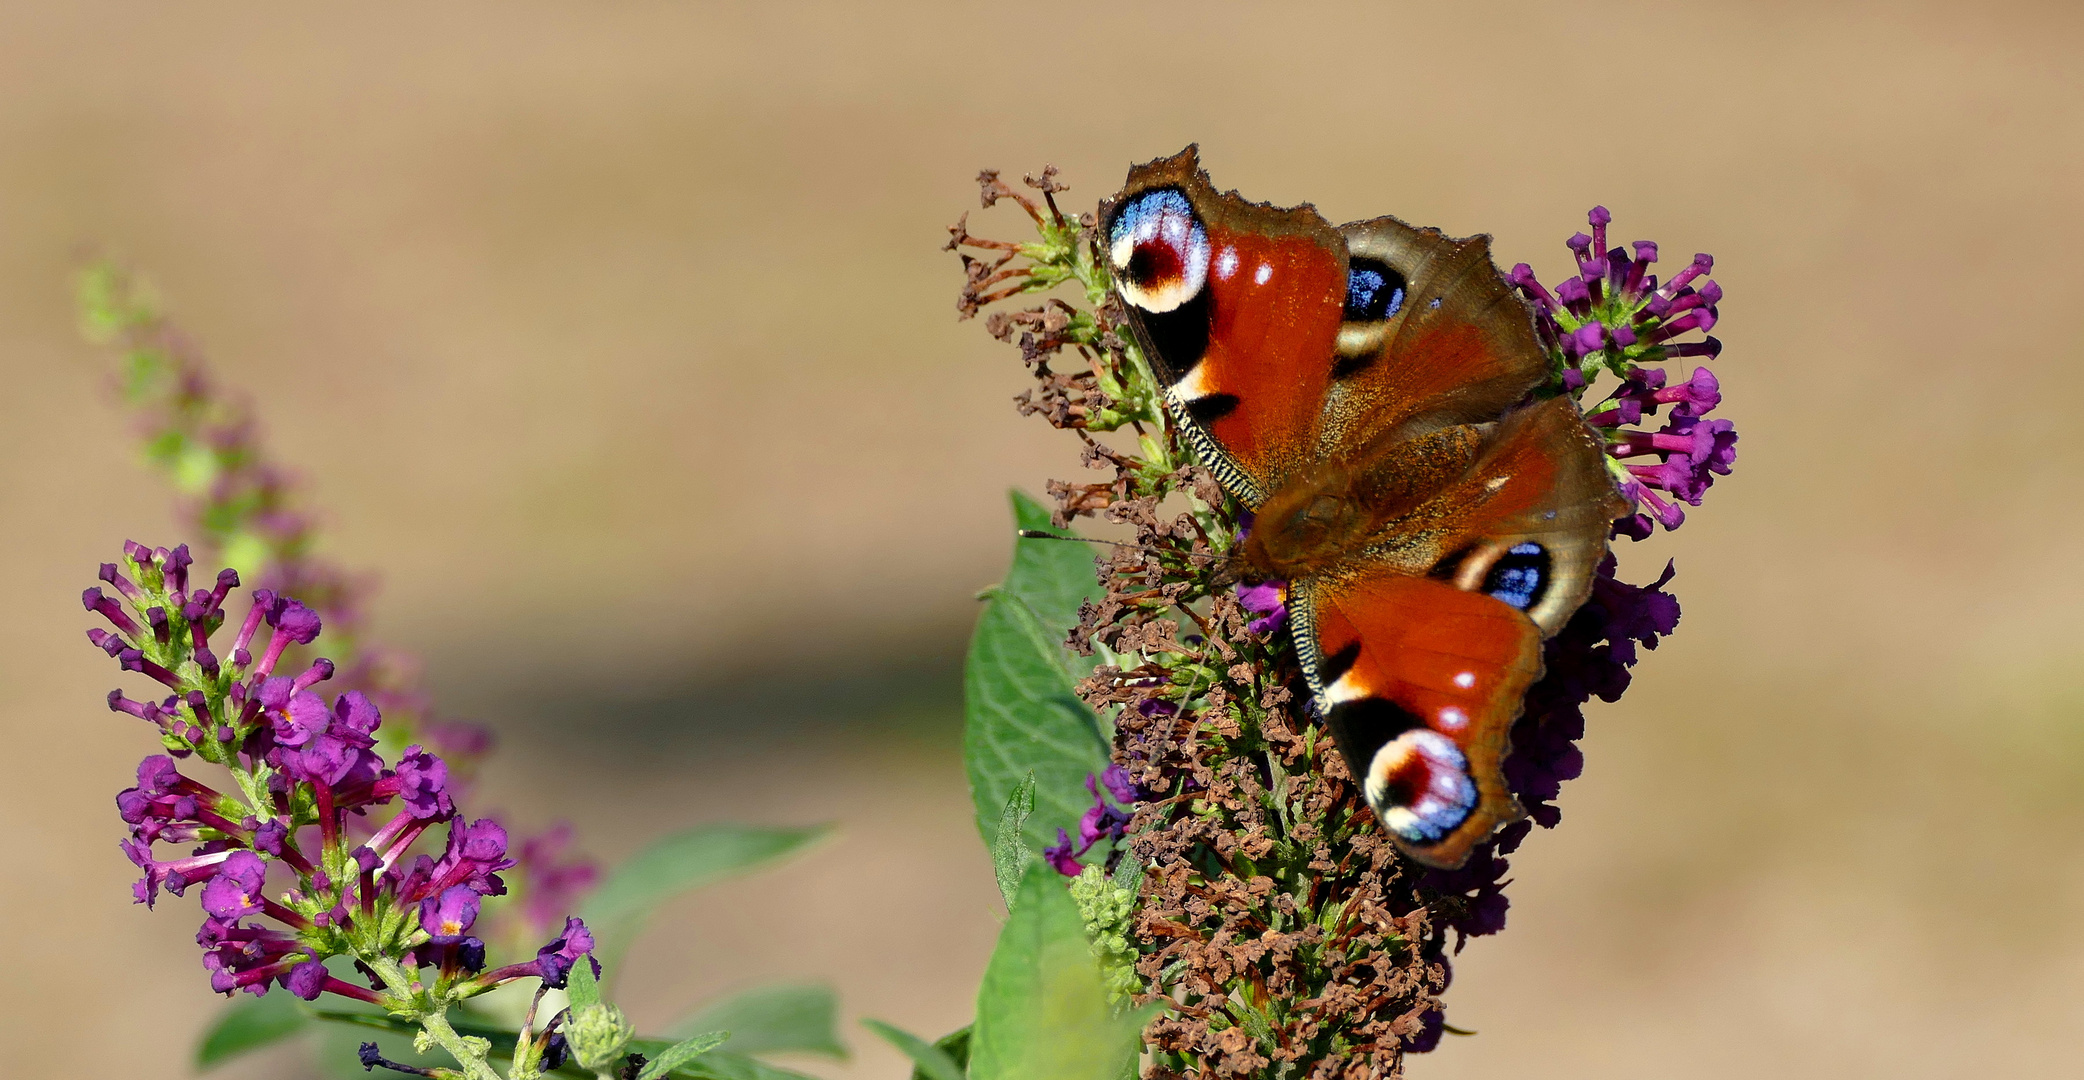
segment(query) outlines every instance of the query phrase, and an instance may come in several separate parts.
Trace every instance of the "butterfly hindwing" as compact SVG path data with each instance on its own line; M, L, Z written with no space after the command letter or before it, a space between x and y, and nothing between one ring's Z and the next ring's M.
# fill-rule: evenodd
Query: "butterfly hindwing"
M1287 476L1311 459L1331 377L1330 362L1348 289L1344 241L1311 206L1279 209L1214 190L1191 148L1133 169L1123 192L1106 208L1101 240L1134 335L1166 389L1169 405L1219 479L1247 505L1255 505Z
M1557 397L1510 413L1492 428L1477 459L1464 478L1435 497L1444 508L1442 518L1452 537L1443 544L1451 553L1433 572L1465 590L1489 595L1527 613L1546 638L1555 635L1588 595L1596 566L1604 556L1611 522L1627 509L1606 470L1603 445L1568 398Z
M1379 572L1346 580L1313 582L1295 599L1295 635L1313 691L1343 756L1383 825L1407 854L1429 866L1457 868L1495 829L1523 815L1505 785L1501 769L1510 731L1527 688L1541 675L1541 632L1526 615L1493 597L1434 579Z

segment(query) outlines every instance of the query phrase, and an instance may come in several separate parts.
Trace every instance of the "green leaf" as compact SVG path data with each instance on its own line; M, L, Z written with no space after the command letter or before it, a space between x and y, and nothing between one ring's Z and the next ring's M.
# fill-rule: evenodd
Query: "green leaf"
M1033 809L1035 785L1034 773L1030 772L1009 797L997 824L996 837L991 850L998 886L1010 911L1022 877L1033 856L1032 850L1024 843L1021 833Z
M965 1080L965 1074L961 1065L943 1048L883 1021L864 1018L861 1023L911 1058L916 1066L913 1076L922 1080Z
M969 1060L969 1054L972 1026L967 1024L936 1041L934 1046L948 1055L966 1074ZM912 1080L927 1080L916 1068Z
M848 1052L837 1036L838 998L831 988L821 985L784 984L757 987L713 1003L676 1025L673 1034L686 1035L709 1030L727 1030L733 1033L731 1046L734 1053L751 1054L797 1051L818 1054L844 1061Z
M243 994L221 1011L197 1045L194 1062L198 1069L208 1069L232 1058L302 1032L309 1024L309 1017L298 1008L296 1000L285 992L256 998Z
M729 1031L717 1031L689 1038L671 1046L656 1056L649 1059L638 1075L637 1080L658 1080L721 1045L733 1037Z
M714 825L694 828L662 838L615 868L584 905L582 916L598 942L596 953L606 964L620 957L656 905L678 893L704 886L779 859L830 833L828 827L790 828Z
M1142 1013L1116 1015L1110 1005L1099 966L1084 933L1082 920L1060 876L1044 864L1031 866L984 974L970 1047L969 1074L975 1080L1118 1080L1129 1075L1138 1052Z
M566 990L569 1004L574 1010L600 1004L601 995L591 963L575 963L568 974Z
M1076 622L1080 603L1098 594L1092 554L1083 544L1019 538L1006 580L993 590L971 640L965 668L965 760L981 837L994 847L1000 819L1015 789L1032 773L1035 784L1033 811L1019 832L1031 851L1054 845L1058 828L1072 829L1092 800L1084 781L1108 764L1108 740L1098 717L1074 694L1075 683L1091 670L1093 660L1072 655L1062 644ZM1011 496L1018 528L1047 529L1048 512L1017 491Z

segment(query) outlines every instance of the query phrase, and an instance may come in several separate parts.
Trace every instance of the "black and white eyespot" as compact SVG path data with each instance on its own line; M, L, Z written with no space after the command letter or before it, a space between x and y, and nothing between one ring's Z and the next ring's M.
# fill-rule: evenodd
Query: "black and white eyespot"
M1466 756L1450 737L1428 728L1413 728L1386 743L1372 757L1364 790L1384 827L1410 844L1427 844L1441 840L1468 819L1478 802L1478 789L1469 773Z
M1207 233L1185 194L1174 188L1163 188L1137 195L1117 212L1109 236L1109 258L1118 288L1125 301L1148 313L1171 312L1196 297L1205 286L1211 258Z
M1408 282L1405 275L1382 258L1357 253L1350 256L1342 325L1335 343L1332 375L1335 380L1345 380L1372 366L1380 357L1390 329L1388 322L1402 311L1406 305Z

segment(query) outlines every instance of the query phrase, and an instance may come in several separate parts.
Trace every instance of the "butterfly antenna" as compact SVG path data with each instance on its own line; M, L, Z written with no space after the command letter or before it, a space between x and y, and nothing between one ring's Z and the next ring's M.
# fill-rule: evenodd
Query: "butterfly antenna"
M1062 535L1036 529L1019 529L1016 534L1023 539L1046 539L1093 543L1138 550L1154 554L1164 554L1157 549L1148 546L1088 537ZM1216 556L1204 553L1184 553L1190 558L1213 560Z

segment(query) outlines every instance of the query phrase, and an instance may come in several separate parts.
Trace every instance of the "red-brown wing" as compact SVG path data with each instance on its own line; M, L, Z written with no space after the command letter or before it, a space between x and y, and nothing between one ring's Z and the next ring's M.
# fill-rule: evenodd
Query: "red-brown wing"
M1461 867L1474 847L1524 813L1506 787L1501 770L1510 731L1527 689L1541 674L1541 635L1529 617L1491 596L1462 590L1440 580L1383 573L1345 581L1309 583L1295 603L1295 638L1314 692L1335 740L1381 822L1404 852L1427 866Z
M1311 206L1279 209L1213 190L1191 146L1180 154L1133 168L1125 188L1106 208L1100 236L1129 324L1196 449L1233 495L1254 507L1286 477L1314 458L1347 284L1344 241Z
M1556 634L1589 594L1593 573L1606 551L1611 523L1628 509L1608 472L1603 444L1568 397L1558 397L1510 413L1493 428L1469 473L1443 491L1421 515L1435 521L1443 536L1435 541L1448 560L1432 570L1463 590L1486 594L1526 613L1547 637Z
M1321 438L1325 452L1431 428L1495 420L1548 375L1550 362L1535 336L1531 312L1499 274L1489 255L1489 236L1453 239L1434 229L1419 229L1389 216L1339 227L1349 253L1350 292L1336 344L1335 387Z

